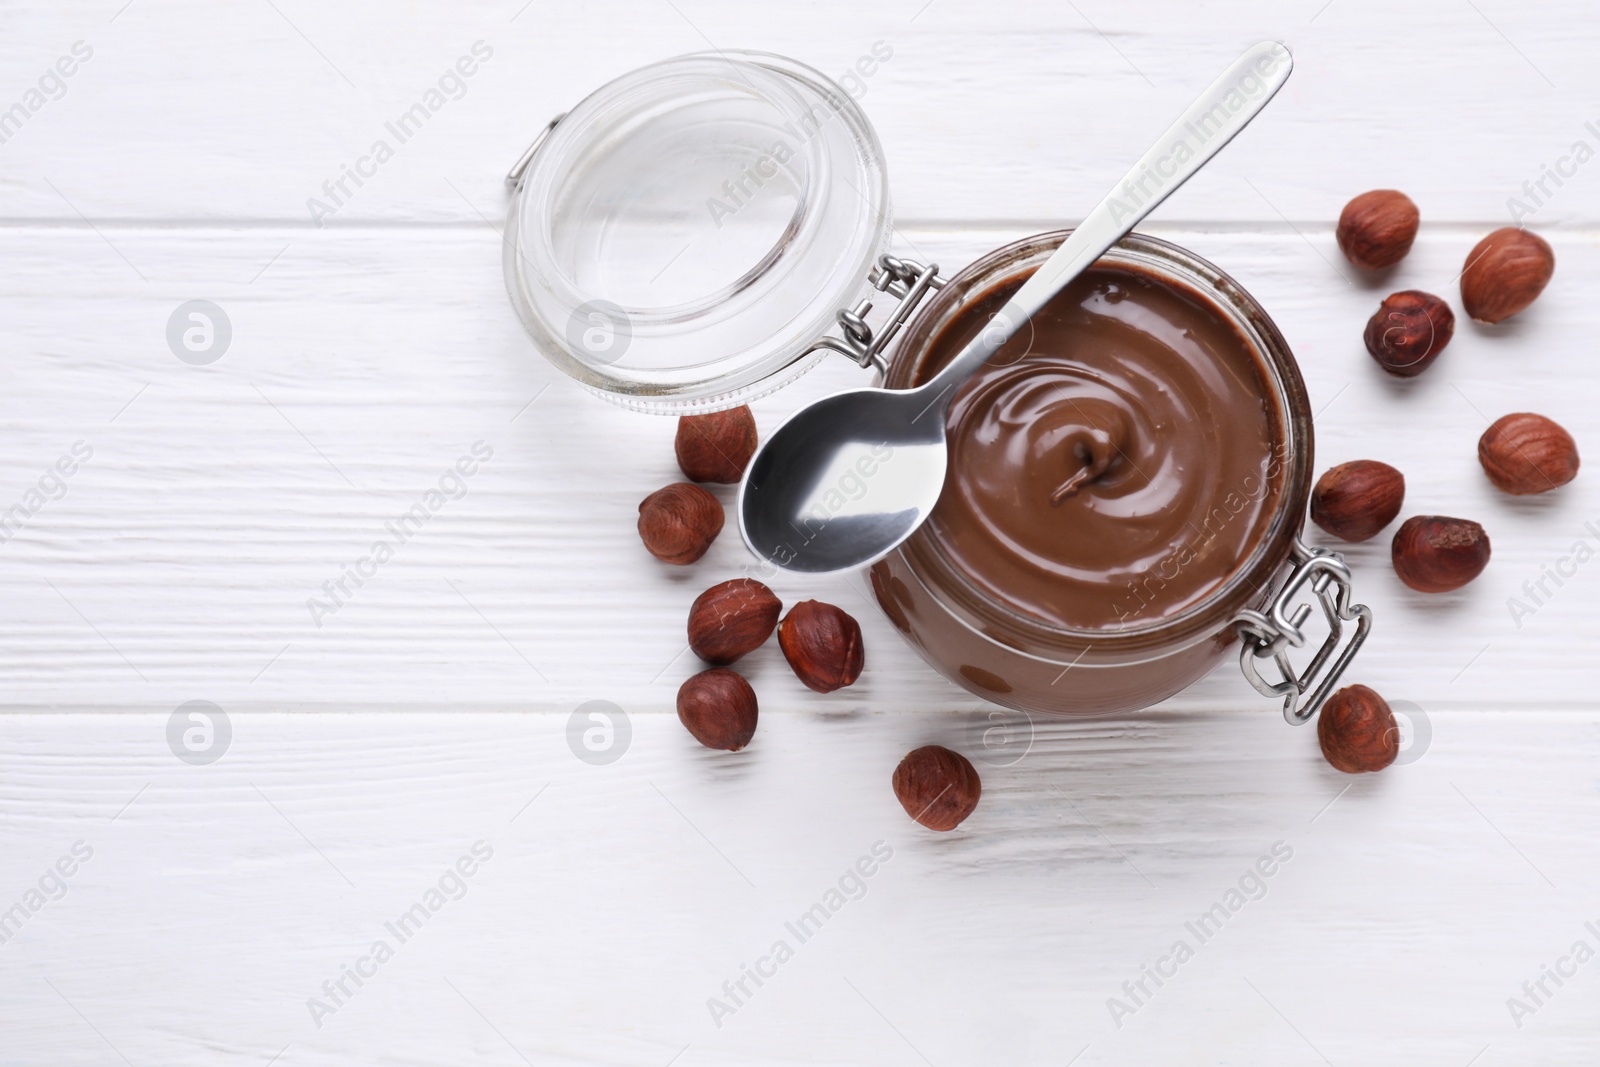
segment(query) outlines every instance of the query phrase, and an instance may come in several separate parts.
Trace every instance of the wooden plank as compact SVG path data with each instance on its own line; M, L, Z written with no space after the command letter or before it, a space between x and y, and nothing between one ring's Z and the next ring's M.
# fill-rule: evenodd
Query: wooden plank
M752 565L731 529L699 565L682 570L653 563L634 531L637 501L675 477L671 420L619 411L582 393L544 363L522 333L502 294L495 231L476 228L326 231L305 239L277 232L140 228L99 236L79 229L29 228L0 233L17 282L4 304L10 350L0 402L0 480L9 509L80 439L95 455L4 547L0 672L9 706L163 707L202 697L230 706L565 708L600 696L636 709L669 710L677 684L694 669L682 633L688 604L701 589ZM1431 598L1403 589L1388 565L1386 537L1346 549L1378 622L1356 676L1430 708L1536 706L1591 699L1587 649L1600 635L1589 568L1533 600L1525 590L1600 525L1600 493L1587 476L1549 497L1514 501L1491 489L1475 460L1475 441L1488 419L1516 409L1548 412L1584 442L1597 439L1591 339L1600 322L1585 294L1600 277L1591 237L1557 235L1558 278L1533 311L1498 331L1464 324L1442 361L1423 379L1395 383L1376 370L1358 338L1381 290L1342 280L1328 231L1308 235L1164 232L1230 269L1265 302L1295 347L1318 409L1318 468L1361 456L1394 462L1410 479L1406 513L1456 514L1485 522L1496 552L1488 573L1461 593ZM823 701L795 684L775 647L747 662L773 708L906 709L979 705L929 672L881 617L858 576L819 580L784 574L773 585L786 603L812 596L843 605L866 625L869 667L861 685ZM466 488L337 612L312 612L324 590L479 441L493 453ZM214 299L232 319L233 343L219 362L198 368L179 361L166 346L166 319L183 300ZM1474 232L1430 231L1390 285L1447 292ZM906 232L903 248L953 267L1016 235L1013 231ZM863 379L841 360L756 405L759 424L770 428L802 401ZM1179 699L1181 707L1258 707L1262 703L1227 666ZM1534 610L1512 614L1512 596Z
M968 748L977 715L765 714L755 744L734 756L699 749L668 716L635 715L630 749L611 766L586 766L566 748L564 715L233 715L233 747L212 766L186 766L165 749L163 714L0 718L0 900L8 906L80 839L94 854L0 951L6 1063L98 1064L155 1063L446 1063L678 1064L879 1063L1084 1063L1469 1063L1588 1062L1600 1051L1592 961L1517 1026L1505 1002L1581 939L1593 946L1595 853L1571 845L1600 833L1592 772L1600 720L1586 713L1440 714L1423 758L1378 777L1350 780L1322 763L1312 733L1250 714L1148 714L1109 724L1042 724L1027 756L1007 768L983 764L984 796L976 815L949 836L913 827L888 790L888 772L905 749L934 739ZM493 851L405 943L388 929L479 841ZM787 929L879 842L893 853L804 942ZM784 939L795 951L767 982L716 1024L706 1003ZM394 955L317 1025L307 1002L383 939ZM1182 940L1194 954L1119 1021L1106 1005ZM1249 899L1197 935L1189 927L1244 880ZM1269 877L1246 877L1281 842Z
M780 11L721 0L660 4L525 4L525 0L400 6L370 0L330 7L289 0L232 10L197 0L157 4L78 0L8 17L0 61L12 73L4 104L20 99L80 39L95 55L0 148L8 164L4 216L59 220L254 220L310 228L308 201L385 138L396 154L340 208L330 226L377 221L477 221L476 209L500 215L502 177L544 123L610 78L664 57L708 48L776 50L840 77L880 40L894 55L862 83L861 98L886 146L898 215L914 222L1078 218L1224 63L1246 45L1269 35L1289 41L1299 56L1294 80L1255 127L1161 212L1166 221L1232 222L1331 221L1349 196L1376 185L1410 189L1430 221L1507 220L1507 201L1583 141L1600 150L1599 76L1591 61L1584 0L1548 2L1532 20L1508 0L1373 6L1344 0L1264 8L1246 3L1184 7L1090 3L1018 10L918 0L869 7L833 0ZM1600 222L1597 172L1585 162L1561 188L1548 183L1534 219L1542 227ZM423 132L401 145L385 126L422 99L480 39L494 54L458 91L453 83Z
M1384 292L1417 286L1451 298L1466 250L1580 140L1600 150L1594 15L1580 0L1410 3L965 5L946 0L760 7L720 0L562 5L66 0L0 11L0 255L8 266L0 382L0 517L22 502L35 511L0 551L0 1066L103 1064L848 1064L1587 1063L1600 1054L1592 960L1558 985L1544 973L1600 946L1595 884L1595 573L1574 546L1600 547L1600 494L1587 474L1548 499L1510 500L1486 485L1473 451L1487 418L1540 410L1595 442L1600 216L1593 162L1541 191L1531 223L1556 245L1557 279L1532 311L1498 330L1467 324L1429 375L1401 384L1378 373L1359 334ZM838 75L879 40L893 49L862 97L889 157L901 251L955 268L1001 243L1079 217L1215 68L1245 44L1271 35L1296 48L1298 73L1260 122L1158 215L1152 230L1212 258L1261 298L1295 348L1317 410L1317 465L1377 457L1407 472L1407 510L1479 518L1495 543L1491 568L1463 592L1427 599L1399 585L1383 539L1345 549L1378 625L1352 676L1412 706L1404 766L1347 779L1226 665L1162 708L1113 721L1020 723L943 682L885 624L858 577L775 580L780 597L833 600L862 619L869 662L860 684L826 698L802 689L772 647L744 663L763 704L756 743L731 756L699 749L670 714L676 685L696 668L681 635L691 598L750 564L732 531L694 568L671 571L647 559L632 528L638 499L675 476L669 420L624 413L584 394L543 363L509 311L500 276L501 177L541 124L608 78L662 57L708 47L773 49ZM907 821L887 783L903 752L934 741L972 754L985 780L979 811L953 835L933 835ZM1377 185L1407 189L1426 222L1413 256L1386 278L1354 278L1333 245L1331 224L1349 195ZM306 205L479 39L495 53L321 230ZM319 628L307 604L480 441L493 452L429 523ZM217 362L194 367L168 348L168 318L195 298L223 307L233 338ZM222 707L230 739L216 763L185 763L169 741L175 708L197 699ZM630 740L615 763L585 763L568 738L579 704L618 704ZM828 364L755 407L762 427L861 374ZM12 136L2 118L81 39L95 52ZM782 939L795 951L761 987L724 991ZM327 992L380 939L395 953L363 985ZM787 929L834 888L849 895L805 940ZM1159 988L1144 975L1182 940L1194 951ZM860 883L839 880L876 846L893 854ZM404 941L387 927L420 903L430 918ZM1190 929L1221 902L1220 931Z

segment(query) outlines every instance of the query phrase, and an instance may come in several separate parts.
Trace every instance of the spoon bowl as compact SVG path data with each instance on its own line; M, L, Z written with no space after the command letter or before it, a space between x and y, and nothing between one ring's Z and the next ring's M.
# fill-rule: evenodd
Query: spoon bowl
M912 390L857 389L829 396L800 410L775 431L751 462L741 487L739 519L745 542L763 558L789 570L818 573L850 569L870 564L900 545L928 517L942 492L948 460L945 436L945 405L924 392L925 387Z

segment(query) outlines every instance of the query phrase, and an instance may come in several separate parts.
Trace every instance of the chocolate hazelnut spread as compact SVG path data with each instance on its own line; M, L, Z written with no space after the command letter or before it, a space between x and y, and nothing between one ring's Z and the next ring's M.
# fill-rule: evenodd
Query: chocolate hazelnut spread
M1101 264L1081 275L1030 321L954 398L948 414L950 464L943 495L922 533L984 595L1051 626L1072 630L1124 630L1161 622L1202 602L1252 557L1280 507L1286 481L1283 418L1263 359L1212 302L1195 291L1130 266ZM970 302L933 341L916 371L923 381L962 348L1025 279L1016 275Z

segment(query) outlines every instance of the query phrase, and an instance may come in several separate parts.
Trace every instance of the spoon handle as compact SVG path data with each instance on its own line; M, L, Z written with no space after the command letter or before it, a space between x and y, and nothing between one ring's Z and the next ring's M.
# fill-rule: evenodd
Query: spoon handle
M1130 170L1124 179L1083 220L1060 247L998 311L986 328L922 388L942 399L978 368L1072 279L1085 270L1205 164L1258 114L1289 77L1294 62L1288 49L1277 41L1263 41L1249 48L1223 72Z

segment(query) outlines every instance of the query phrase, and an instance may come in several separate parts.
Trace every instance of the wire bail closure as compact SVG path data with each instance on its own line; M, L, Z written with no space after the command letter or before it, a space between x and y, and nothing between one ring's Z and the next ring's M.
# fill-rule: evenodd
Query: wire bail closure
M540 132L507 174L505 181L506 186L514 190L519 187L523 178L537 151L560 121L566 117L567 112L562 112L551 119Z
M925 265L886 254L880 256L869 278L872 287L899 300L895 309L881 329L875 332L864 320L874 305L864 298L853 308L839 310L837 318L843 337L824 336L811 345L807 352L823 350L838 352L850 358L863 368L871 367L882 374L887 372L887 358L882 354L929 292L943 287L945 282L938 278L938 264Z
M1265 696L1284 698L1283 715L1290 725L1304 725L1323 704L1370 632L1373 614L1367 605L1351 603L1352 585L1350 570L1340 555L1321 548L1311 548L1296 538L1292 551L1295 567L1264 613L1250 608L1239 612L1232 621L1241 633L1240 667L1249 682ZM1308 583L1327 620L1330 631L1314 658L1303 671L1296 673L1288 657L1288 647L1301 648L1307 643L1302 627L1311 616L1312 604L1297 600ZM1269 658L1274 661L1283 680L1272 684L1261 676L1256 661ZM1347 623L1356 622L1356 629L1342 650L1338 651ZM1301 704L1300 698L1310 689L1312 694Z

